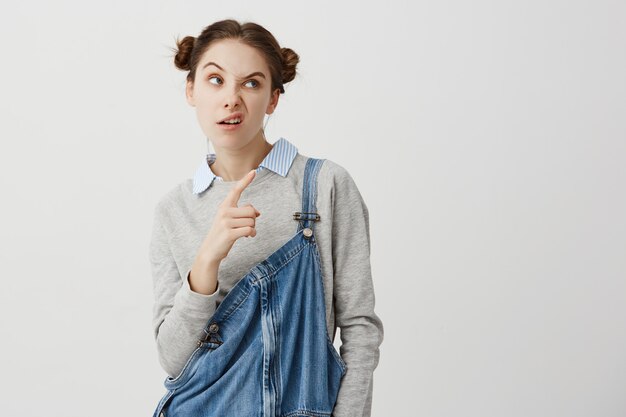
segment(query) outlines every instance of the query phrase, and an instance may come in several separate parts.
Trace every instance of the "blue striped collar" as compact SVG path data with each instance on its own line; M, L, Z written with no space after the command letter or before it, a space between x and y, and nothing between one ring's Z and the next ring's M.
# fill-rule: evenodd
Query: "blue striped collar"
M273 147L256 170L257 173L263 169L266 168L284 177L286 176L298 151L296 147L286 139L282 137L274 143ZM197 194L201 193L210 187L214 180L224 181L223 179L212 172L210 164L214 162L216 157L215 153L210 153L203 156L202 161L195 174L193 181L193 193Z

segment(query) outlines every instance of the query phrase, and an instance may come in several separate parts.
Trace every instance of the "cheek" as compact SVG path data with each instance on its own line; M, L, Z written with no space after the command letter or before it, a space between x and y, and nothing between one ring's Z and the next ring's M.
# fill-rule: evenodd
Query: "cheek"
M201 92L195 96L196 98L197 105L204 107L207 107L212 105L216 105L216 98L214 94L212 94L205 92Z
M269 101L264 98L258 97L255 101L253 105L255 113L260 115L261 116L258 116L262 118L266 111L268 107L269 103Z

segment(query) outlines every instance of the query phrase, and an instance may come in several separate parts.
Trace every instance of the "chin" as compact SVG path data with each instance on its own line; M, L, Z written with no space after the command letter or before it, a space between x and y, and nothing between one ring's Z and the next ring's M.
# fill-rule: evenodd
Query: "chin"
M247 144L251 141L253 137L248 134L244 132L218 132L209 137L213 146L220 148L231 149L237 149Z

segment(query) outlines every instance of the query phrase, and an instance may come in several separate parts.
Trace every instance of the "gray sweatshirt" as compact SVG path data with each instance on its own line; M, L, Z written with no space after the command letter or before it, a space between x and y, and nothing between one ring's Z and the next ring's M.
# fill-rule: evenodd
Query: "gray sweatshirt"
M153 327L160 364L169 376L177 376L196 347L197 340L203 336L203 329L225 296L248 271L286 243L297 231L298 221L293 219L293 213L301 210L303 177L306 157L297 152L287 173L283 176L269 169L261 169L241 195L238 206L250 203L262 213L256 220L256 237L237 239L226 258L222 260L218 272L218 285L215 294L205 295L190 290L188 276L202 241L209 230L218 206L237 181L213 181L211 187L199 194L193 194L193 179L187 179L165 193L156 204L149 250L154 290ZM382 322L374 311L375 299L370 262L369 216L367 207L353 179L345 168L327 159L323 164L318 175L317 211L322 219L313 223L321 259L325 297L327 328L330 339L334 341L336 329L340 328L341 345L339 350L348 370L342 379L333 417L370 417L373 389L373 372L379 363L379 348L384 336Z

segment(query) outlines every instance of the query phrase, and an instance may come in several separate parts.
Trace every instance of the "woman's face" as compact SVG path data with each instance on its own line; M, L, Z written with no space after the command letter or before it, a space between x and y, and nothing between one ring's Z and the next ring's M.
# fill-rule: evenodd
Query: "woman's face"
M188 103L195 107L199 123L204 133L211 141L216 148L241 149L256 138L262 137L261 131L265 114L272 114L279 99L279 90L271 91L271 79L269 69L262 55L253 48L235 40L221 40L211 45L201 58L197 66L194 82L187 82L186 93ZM241 123L236 126L217 123L236 112L241 112Z

